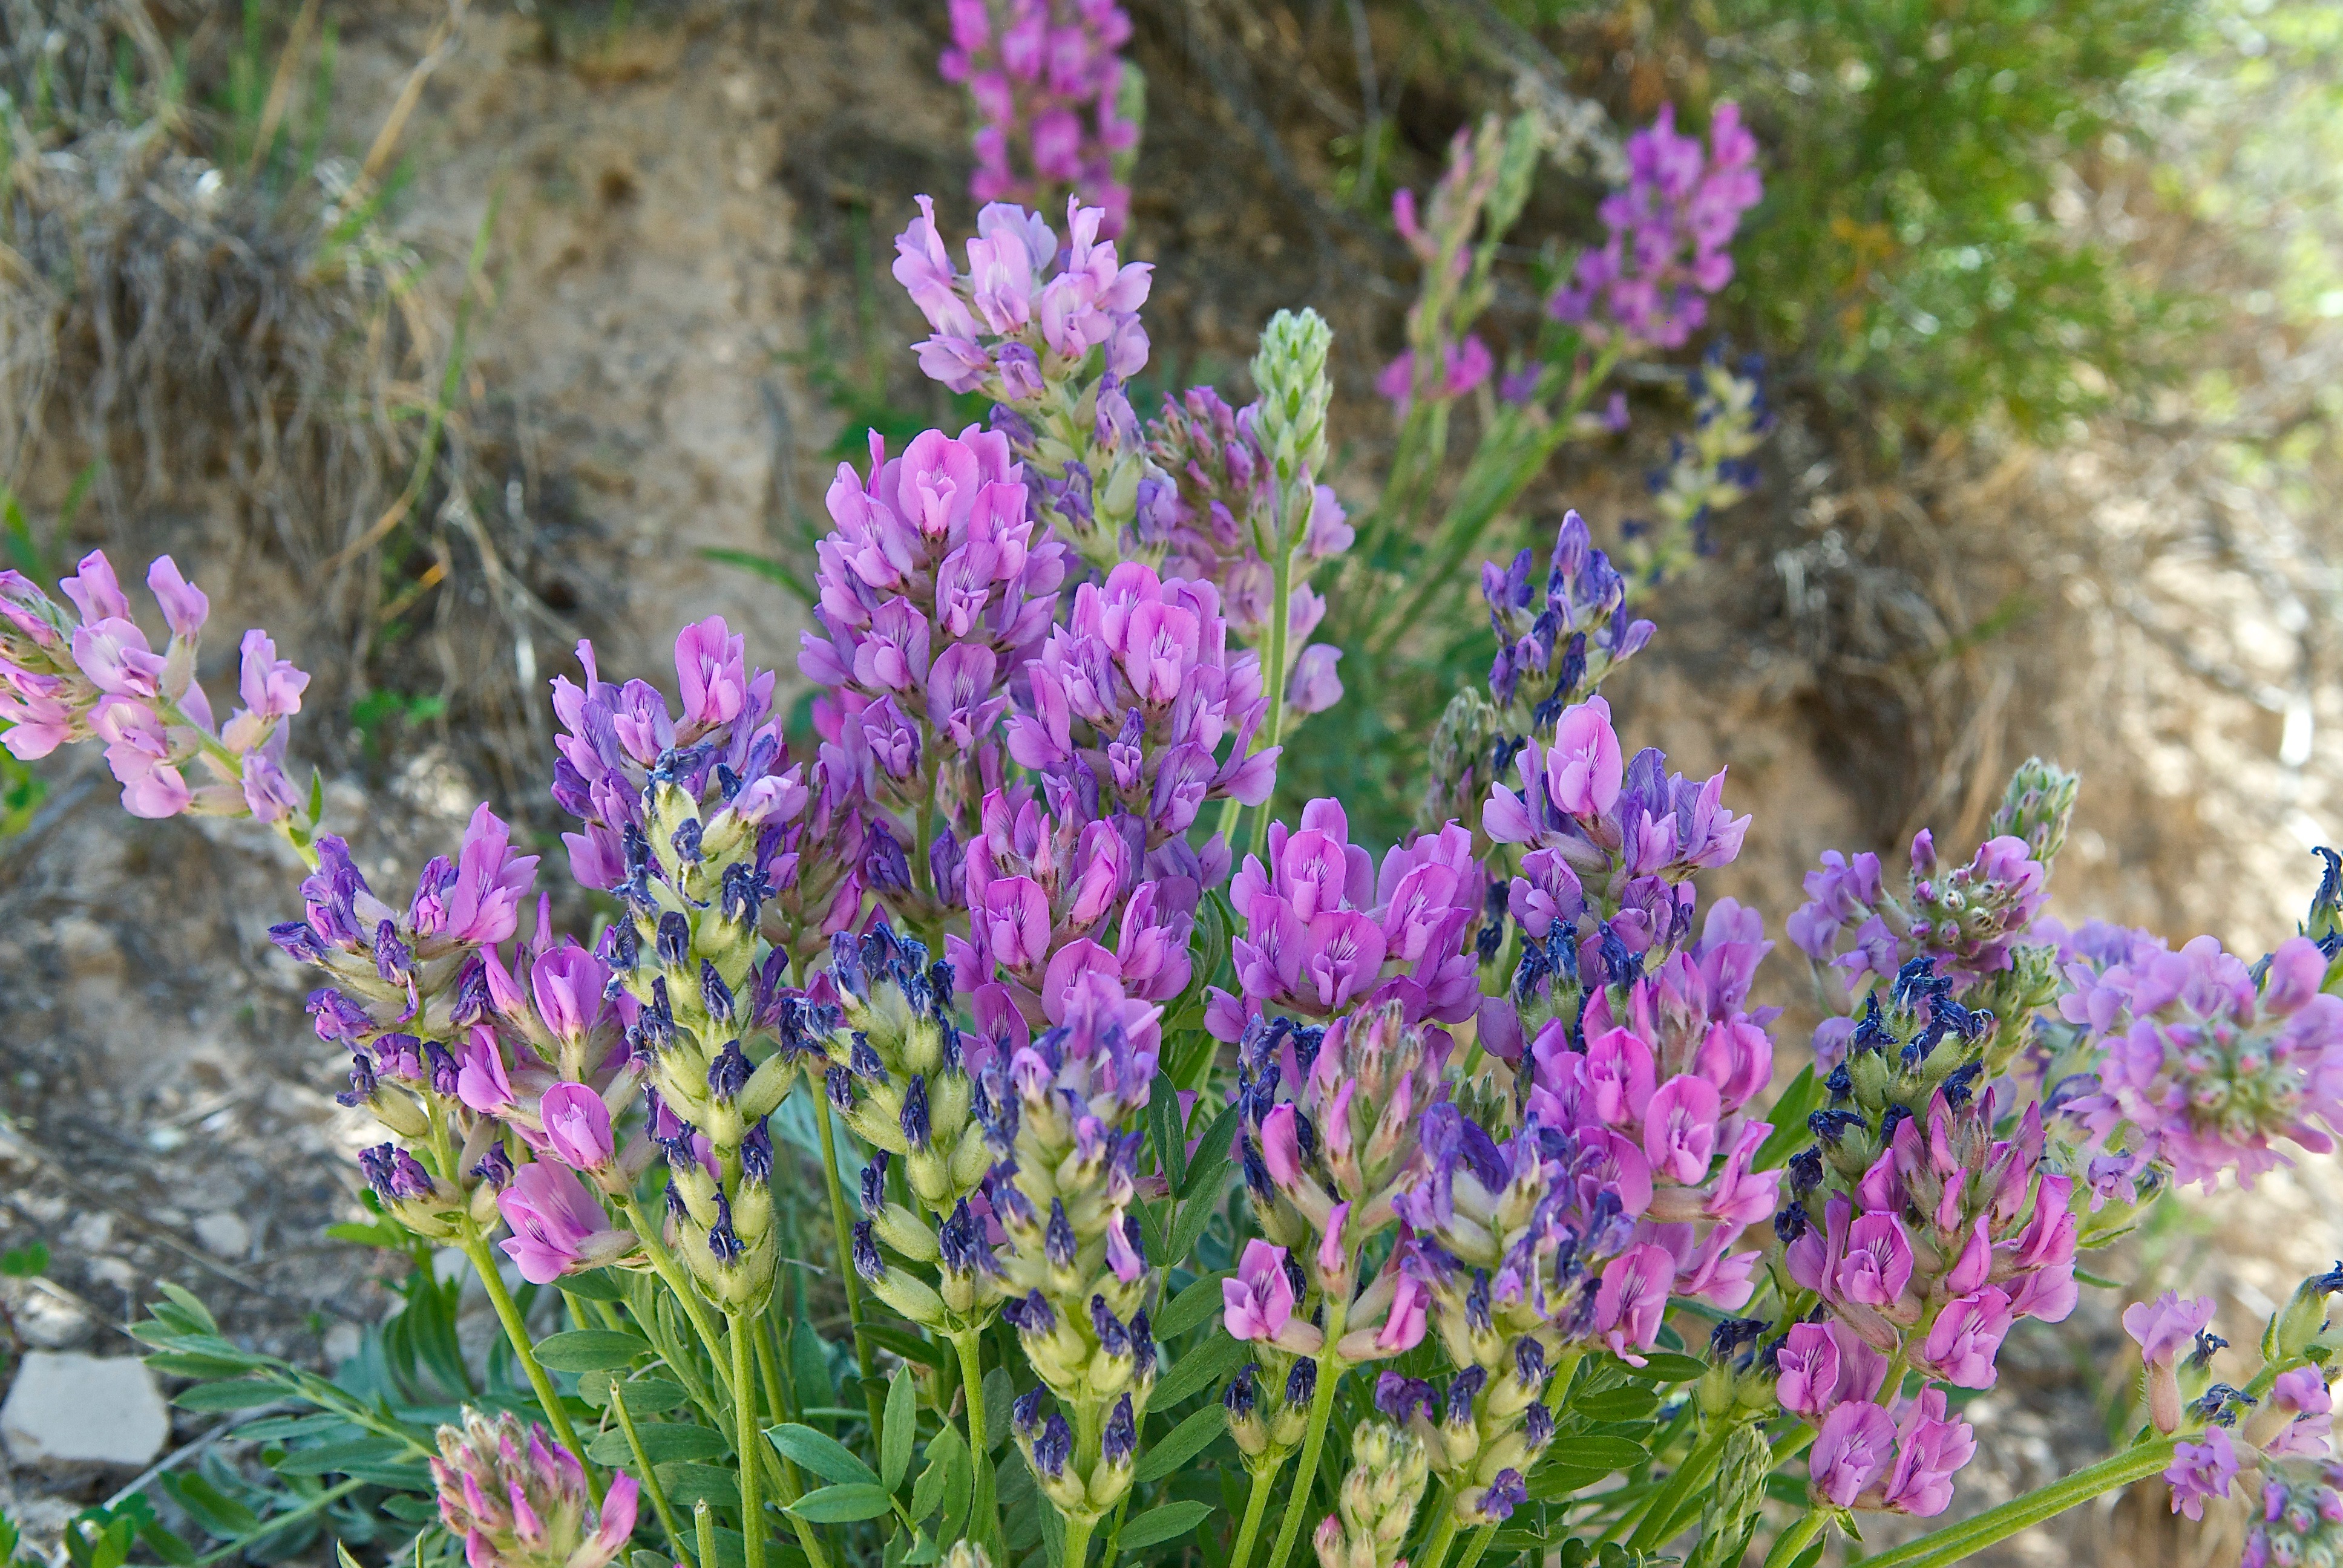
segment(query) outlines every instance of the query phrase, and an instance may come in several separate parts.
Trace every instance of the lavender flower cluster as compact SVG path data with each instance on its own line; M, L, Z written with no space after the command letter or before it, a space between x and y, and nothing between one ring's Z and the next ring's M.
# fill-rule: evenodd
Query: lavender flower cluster
M382 1213L471 1260L547 1422L472 1412L441 1431L432 1473L442 1526L477 1568L602 1568L631 1545L646 1498L673 1554L709 1566L720 1503L752 1568L784 1528L812 1568L891 1534L904 1561L979 1568L1050 1538L1057 1563L1171 1541L1178 1465L1227 1435L1245 1503L1213 1548L1248 1568L1282 1495L1266 1563L1285 1568L1305 1527L1325 1568L1440 1567L1583 1532L1657 1552L1698 1523L1704 1563L1734 1560L1760 1525L1777 1454L1808 1503L1773 1550L1787 1564L1858 1510L1939 1515L1977 1446L1959 1398L1993 1386L2013 1326L2076 1310L2078 1262L2178 1185L2252 1178L2343 1125L2343 860L2298 936L2260 962L2045 915L2077 780L2029 761L1969 858L1948 866L1922 832L1893 891L1875 854L1827 855L1783 932L1808 962L1823 1021L1793 1073L1756 987L1774 944L1759 912L1702 885L1739 859L1753 820L1654 749L1630 749L1603 681L1654 638L1624 572L1571 512L1550 551L1482 567L1494 661L1442 721L1421 829L1376 852L1333 798L1274 820L1285 723L1340 696L1311 573L1353 543L1326 469L1329 329L1307 313L1270 323L1246 407L1192 388L1142 430L1124 387L1147 362L1147 269L1117 255L1111 212L1070 202L1064 240L1033 211L989 204L958 271L924 199L894 268L935 332L916 352L930 376L997 402L988 427L928 432L837 474L798 673L815 689L811 755L790 757L779 678L717 618L676 638L673 689L604 679L589 643L551 690L569 871L605 912L585 940L559 933L533 857L485 804L402 903L384 897L284 776L285 732L307 679L247 633L236 714L220 726L193 672L207 603L165 557L147 576L171 635L156 654L101 555L62 587L77 617L14 573L0 577L0 677L17 755L98 738L136 814L248 813L274 823L311 868L276 945L317 974L307 1012L351 1063L344 1104L380 1127L359 1168ZM2253 1562L2314 1562L2336 1539L2328 1300L2343 1264L2272 1316L2258 1371L2221 1382L2209 1298L2135 1305L2145 1422L2118 1471L2166 1476L2177 1508L2258 1497ZM1634 183L1604 207L1614 235L1557 307L1595 334L1680 344L1730 268L1723 245L1756 194L1753 143L1723 106L1705 150L1663 121L1630 145ZM627 1358L671 1370L693 1446L729 1464L686 1546L669 1483L612 1387L625 1451L581 1442L496 1255L532 1284L588 1288ZM1046 178L1042 121L1106 101L1119 11L955 7L956 65ZM781 1279L791 1120L812 1124L867 1416L790 1395L771 1340L776 1317L801 1342ZM1462 140L1413 243L1460 277L1397 387L1419 408L1484 376L1465 347L1473 271L1535 160L1496 127ZM1688 463L1722 485L1757 416L1731 377L1709 378L1725 432ZM1638 1457L1590 1477L1568 1455L1616 1450L1630 1425ZM1680 1383L1657 1424L1606 1414Z

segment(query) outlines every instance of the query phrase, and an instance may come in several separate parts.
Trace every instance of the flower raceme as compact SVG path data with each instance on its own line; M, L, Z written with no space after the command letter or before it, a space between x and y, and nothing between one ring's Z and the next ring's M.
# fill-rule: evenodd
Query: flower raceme
M1011 200L1047 209L1070 193L1102 210L1101 231L1110 238L1119 236L1129 219L1131 194L1127 177L1141 130L1124 91L1128 69L1117 53L1131 35L1130 18L1111 0L953 0L949 9L952 42L940 62L944 79L966 85L980 116L970 193L980 203Z
M541 1426L524 1427L509 1412L492 1420L480 1411L466 1409L462 1426L442 1425L437 1432L438 1455L431 1460L441 1522L463 1543L468 1568L602 1568L623 1555L636 1522L639 1488L634 1476L614 1475L598 1510L591 1501L585 1471L577 1456L551 1439Z
M161 819L186 813L255 817L278 826L299 846L306 846L316 819L285 771L286 719L298 713L309 677L281 658L266 632L249 630L241 641L237 709L221 725L195 672L209 599L184 578L170 556L156 557L146 578L169 631L165 651L155 653L104 551L92 551L59 586L78 616L56 604L18 571L0 571L0 725L5 726L4 745L19 759L37 759L67 742L99 738L130 815Z

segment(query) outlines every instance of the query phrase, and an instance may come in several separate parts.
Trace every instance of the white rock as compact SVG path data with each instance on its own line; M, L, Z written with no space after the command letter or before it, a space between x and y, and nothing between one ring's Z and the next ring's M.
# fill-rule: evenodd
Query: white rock
M329 1328L324 1337L323 1347L325 1361L329 1370L337 1370L342 1364L357 1355L362 1348L362 1332L357 1324L346 1322L337 1322Z
M112 1244L116 1217L109 1211L102 1210L87 1210L76 1216L65 1228L61 1239L68 1248L85 1253L103 1253Z
M96 1322L79 1304L36 1282L9 1280L0 1283L0 1301L6 1301L16 1332L27 1344L39 1349L56 1350L69 1349L87 1340L95 1330Z
M228 1211L216 1211L199 1216L192 1225L197 1241L214 1255L227 1261L241 1261L248 1255L252 1245L251 1227L240 1215Z
M100 1358L77 1353L35 1351L25 1354L0 1413L0 1433L13 1462L24 1465L96 1463L136 1469L152 1462L168 1439L171 1422L167 1407L150 1371L134 1357Z

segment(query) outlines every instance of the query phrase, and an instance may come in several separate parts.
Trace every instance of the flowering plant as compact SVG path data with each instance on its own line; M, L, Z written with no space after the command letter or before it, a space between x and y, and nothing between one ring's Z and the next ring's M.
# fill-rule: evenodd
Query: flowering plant
M136 815L248 815L273 825L309 869L275 944L318 975L307 1009L379 1132L359 1166L385 1223L468 1259L521 1374L438 1430L237 1349L176 1298L144 1332L211 1409L294 1397L320 1413L286 1434L305 1473L430 1494L414 1551L493 1564L600 1568L637 1543L678 1564L1115 1563L1122 1555L1288 1568L1304 1533L1327 1568L1463 1568L1592 1543L1728 1564L1771 1528L1771 1568L1808 1562L1863 1512L1942 1515L1976 1445L1957 1401L1988 1386L2015 1323L2066 1319L2085 1283L2076 1263L2184 1185L2252 1177L2343 1126L2343 943L2335 859L2304 933L2259 963L2042 914L2077 779L2029 761L1969 859L1949 869L1925 832L1896 891L1875 854L1827 856L1782 932L1811 965L1822 1021L1803 1062L1752 987L1773 950L1762 912L1700 888L1738 856L1752 819L1624 735L1602 683L1656 635L1629 603L1669 556L1613 560L1574 512L1550 549L1481 568L1494 658L1434 739L1421 830L1375 854L1331 798L1281 817L1275 779L1287 729L1341 696L1310 573L1355 543L1327 477L1328 328L1306 311L1269 324L1245 408L1197 387L1142 428L1123 387L1146 361L1146 273L1106 240L1113 213L1073 199L1062 235L1041 212L989 204L957 263L927 202L899 240L896 273L932 326L921 367L996 401L988 428L930 432L839 470L798 674L814 689L815 747L791 756L775 674L719 618L678 635L673 689L604 679L590 644L551 690L568 869L598 913L573 934L488 805L404 900L378 893L284 766L306 679L252 631L225 723L193 675L207 601L165 557L146 575L170 637L157 654L102 553L49 595L0 573L0 671L17 756L96 738ZM2338 1266L2271 1318L2256 1370L2219 1382L2209 1300L2135 1304L2145 1420L2113 1459L1871 1560L1940 1564L2119 1483L2161 1473L2188 1512L2227 1492L2262 1499L2255 1550L2277 1563L2336 1523L2326 1482ZM1720 109L1704 146L1662 122L1630 146L1633 177L1550 312L1568 350L1509 370L1483 501L1500 510L1622 356L1683 343L1757 188L1748 136ZM1468 330L1535 161L1521 123L1464 136L1425 216L1396 215L1428 276L1390 392L1404 427L1374 539L1401 540L1441 438L1436 414L1493 369ZM1096 105L1119 12L955 9L959 66L1041 146L1017 82ZM1671 516L1684 528L1743 474L1755 403L1714 359ZM786 1189L810 1175L829 1227L804 1259L784 1237ZM834 1335L783 1266L837 1293ZM1471 550L1480 528L1449 519L1429 559Z

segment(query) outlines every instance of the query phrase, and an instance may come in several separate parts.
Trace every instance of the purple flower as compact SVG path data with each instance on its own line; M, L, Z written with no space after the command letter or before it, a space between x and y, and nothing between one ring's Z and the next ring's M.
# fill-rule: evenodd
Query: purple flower
M174 637L192 643L199 635L209 611L207 597L186 581L170 556L160 556L151 564L146 582L164 611L165 617Z
M1653 1244L1634 1247L1611 1261L1603 1271L1596 1297L1594 1328L1616 1355L1634 1367L1646 1363L1634 1351L1650 1348L1655 1343L1675 1271L1674 1261L1665 1249Z
M1883 1505L1892 1511L1926 1517L1940 1514L1951 1501L1954 1475L1970 1461L1976 1452L1973 1430L1966 1421L1946 1420L1947 1398L1942 1390L1929 1386L1904 1404L1896 1423L1897 1452L1886 1481Z
M569 1273L603 1266L629 1251L637 1242L632 1231L610 1229L598 1204L574 1174L557 1166L539 1162L522 1167L496 1196L497 1207L513 1233L500 1247L518 1266L524 1278L533 1283L548 1284Z
M2274 1382L2268 1406L2274 1417L2286 1418L2286 1423L2263 1448L2269 1456L2291 1455L2315 1459L2327 1457L2332 1426L2333 1401L2319 1367L2306 1365L2281 1374Z
M277 719L297 714L309 677L288 661L277 659L273 640L264 632L256 629L246 632L241 644L239 693L246 709L258 719Z
M439 934L450 942L478 945L502 942L517 930L518 906L533 886L538 857L513 855L508 826L484 803L477 808L465 831L457 863L457 877L446 898L446 923Z
M1850 1401L1835 1406L1823 1420L1809 1455L1809 1473L1817 1496L1843 1509L1854 1506L1862 1494L1888 1473L1895 1458L1896 1425L1888 1412L1867 1402Z
M2204 1432L2201 1441L2178 1442L2173 1462L2163 1473L2172 1491L2171 1512L2186 1514L2190 1520L2201 1520L2204 1502L2209 1498L2227 1496L2239 1468L2239 1460L2228 1432L2216 1426Z
M615 1157L611 1114L601 1096L587 1085L563 1081L546 1090L538 1111L547 1147L558 1161L577 1171L594 1171L607 1168Z
M1777 1353L1777 1395L1784 1408L1817 1424L1834 1410L1849 1400L1867 1403L1875 1397L1885 1379L1888 1359L1835 1321L1793 1324Z
M1703 1076L1688 1073L1676 1076L1654 1092L1643 1112L1644 1152L1655 1175L1664 1175L1684 1185L1697 1185L1705 1179L1715 1147L1721 1101L1716 1087Z
M1235 1276L1222 1282L1225 1327L1232 1338L1244 1341L1274 1341L1289 1324L1295 1303L1294 1291L1285 1273L1286 1250L1257 1238L1248 1241Z
M748 678L744 638L730 634L721 617L711 617L685 628L675 640L674 654L686 725L708 727L729 721L741 714L748 701Z
M537 958L531 967L530 980L538 1015L556 1037L568 1043L579 1040L596 1024L612 970L594 954L567 940Z
M1912 1248L1901 1220L1892 1213L1868 1213L1855 1220L1848 1233L1847 1247L1834 1281L1836 1297L1865 1306L1885 1308L1898 1303L1915 1267Z
M1989 1286L1944 1304L1929 1331L1920 1363L1955 1386L1975 1389L1993 1388L1997 1376L1995 1361L2003 1340L2015 1322L2008 1295L1998 1288Z
M2121 1314L2125 1331L2141 1345L2152 1419L2159 1431L2170 1434L2180 1423L2181 1402L2176 1369L2179 1356L2212 1320L2216 1304L2210 1296L2186 1302L2168 1290L2153 1303L2133 1303Z

